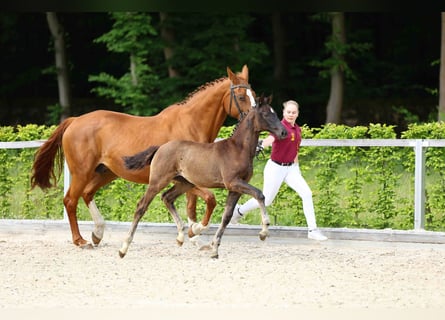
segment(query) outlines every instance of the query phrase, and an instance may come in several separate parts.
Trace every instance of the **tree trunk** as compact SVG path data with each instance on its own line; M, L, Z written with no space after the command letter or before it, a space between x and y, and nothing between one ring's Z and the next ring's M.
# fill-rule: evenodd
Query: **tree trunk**
M345 57L334 49L332 56L337 63L331 68L331 84L330 95L326 109L326 123L332 123L339 124L341 120L341 115L344 91L344 73L341 66ZM332 21L332 40L342 46L346 44L346 39L344 21L344 13L340 12L331 13Z
M166 60L168 67L168 73L170 78L179 77L180 75L178 71L170 65L169 61L172 56L173 58L174 52L172 46L174 42L174 33L172 29L165 25L165 22L168 18L168 13L160 12L161 30L161 37L164 42L164 56Z
M440 64L439 87L439 98L438 117L438 121L445 121L445 12L441 12L441 43Z
M274 79L280 82L284 82L286 75L286 67L285 44L285 30L283 27L281 19L281 13L273 13L272 16L273 40L274 60Z
M61 108L61 114L60 121L62 121L70 115L71 107L71 96L69 82L69 74L67 65L66 52L64 37L64 31L62 26L59 22L57 16L55 12L47 12L46 14L48 25L54 41L55 60L57 77L58 85L59 101Z
M136 73L137 68L136 59L135 55L131 54L130 57L130 67L131 81L133 86L137 86L138 84L137 71Z

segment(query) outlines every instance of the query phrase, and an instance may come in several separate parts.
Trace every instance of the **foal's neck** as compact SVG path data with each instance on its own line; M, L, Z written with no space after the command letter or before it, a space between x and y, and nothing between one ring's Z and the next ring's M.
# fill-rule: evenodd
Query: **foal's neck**
M253 160L258 142L260 132L255 129L254 125L254 121L253 117L249 117L240 122L238 126L229 139L232 139L242 152L248 151L250 156Z

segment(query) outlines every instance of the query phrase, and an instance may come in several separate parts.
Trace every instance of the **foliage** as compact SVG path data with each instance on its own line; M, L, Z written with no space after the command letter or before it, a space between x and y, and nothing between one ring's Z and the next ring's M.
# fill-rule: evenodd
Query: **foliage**
M325 52L324 53L325 58L316 60L312 60L309 64L312 66L320 69L319 75L323 78L330 78L332 69L340 69L345 75L347 79L356 80L356 77L352 69L347 62L348 59L359 59L365 52L370 50L372 47L371 43L359 42L342 43L338 38L331 35L327 40L324 45ZM332 15L328 13L323 13L321 14L317 14L312 17L315 20L331 23Z
M126 73L119 78L104 72L89 77L89 81L103 84L91 90L100 96L113 99L116 103L125 107L127 112L138 115L155 113L157 109L146 107L151 104L150 94L155 89L158 84L158 78L147 62L147 52L150 52L153 46L153 36L157 35L157 32L151 24L151 15L147 13L123 12L113 12L110 15L114 22L112 29L95 40L95 42L106 44L107 48L110 52L122 53L128 56L128 64L131 68L130 72Z
M230 66L234 70L241 70L242 65L247 64L252 68L261 63L263 58L268 52L264 44L251 41L246 37L246 31L253 20L248 14L184 13L169 13L162 26L171 29L175 36L175 41L170 45L175 55L167 61L164 61L162 49L165 45L159 34L161 25L155 25L154 20L157 15L149 13L114 13L109 14L115 22L111 30L95 40L96 43L104 43L109 51L128 55L132 63L136 64L136 72L137 84L134 83L135 76L129 71L119 78L103 72L89 77L89 81L102 83L92 91L103 97L111 98L118 104L126 107L127 112L139 115L148 115L153 114L172 104L185 98L185 93L193 91L204 82L211 81L226 75L226 67ZM167 66L174 68L181 76L173 78L165 77Z
M442 229L445 222L445 148L427 148L425 152L425 162L426 174L433 179L434 183L426 185L425 191L427 200L426 203L426 211L425 215L426 223L430 225L432 229ZM401 137L408 139L443 139L445 136L445 123L441 122L434 122L418 125L410 124L408 130L403 133ZM407 155L405 158L405 164L409 169L413 171L414 156Z
M1 193L0 204L0 218L11 218L26 219L31 218L36 219L59 219L62 217L63 207L62 201L63 191L63 187L61 186L51 190L44 196L41 190L31 191L29 182L33 157L35 150L31 149L0 149L0 159L2 162L0 169L0 189ZM0 141L26 141L46 139L55 128L54 126L49 127L45 126L27 125L28 126L6 127L0 127Z
M414 152L412 148L390 147L304 147L300 149L300 168L313 192L314 202L318 225L328 227L342 227L412 229L413 223ZM29 181L33 157L34 149L0 149L0 159L2 163L0 170L0 218L28 219L62 219L62 210L63 186L61 182L56 188L43 192L39 189L30 190ZM445 148L436 148L432 147L425 150L427 171L426 190L427 195L426 208L426 230L445 230L445 166L443 160L445 156ZM146 186L118 179L98 191L95 199L106 220L123 221L131 221L138 201L146 190ZM316 129L302 126L303 139L392 139L396 137L395 128L387 125L375 124L353 127L329 124ZM305 226L305 219L302 210L301 199L287 186L283 184L274 202L268 209L272 223L278 225ZM13 127L0 127L0 141L22 141L46 139L55 127L28 125ZM402 139L442 139L445 135L445 123L427 123L425 124L411 124L406 132L402 132ZM161 222L173 222L160 197L156 197L142 221ZM254 173L250 183L261 189L263 168L270 154L270 148L265 150L265 154L254 160ZM227 191L222 189L214 189L218 205L212 218L213 223L219 222L224 208ZM79 205L78 216L80 220L91 220L87 207ZM179 212L185 220L185 197L180 197L176 204ZM253 224L260 224L259 209L257 214L249 214L244 221ZM233 131L234 125L221 128L219 138L227 138ZM198 201L198 215L206 210L203 201ZM249 197L243 196L239 202L245 202ZM268 134L262 133L261 139Z

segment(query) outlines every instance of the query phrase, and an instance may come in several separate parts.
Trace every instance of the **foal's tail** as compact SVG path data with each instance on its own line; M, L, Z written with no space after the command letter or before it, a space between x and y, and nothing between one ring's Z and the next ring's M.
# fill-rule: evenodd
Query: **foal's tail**
M125 163L125 167L130 170L136 170L143 169L145 166L150 165L153 158L160 146L151 146L145 150L136 154L132 156L127 156L123 157L123 159Z
M60 175L63 165L64 157L62 147L62 138L65 131L75 118L71 117L63 121L56 129L49 138L37 151L34 157L34 161L32 169L31 184L32 189L38 186L43 190L55 186L57 182L57 179ZM56 164L57 170L56 172L55 164Z

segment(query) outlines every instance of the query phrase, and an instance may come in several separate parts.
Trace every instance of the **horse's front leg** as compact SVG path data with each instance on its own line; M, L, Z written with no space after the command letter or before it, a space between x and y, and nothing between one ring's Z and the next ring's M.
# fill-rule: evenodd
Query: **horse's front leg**
M195 187L187 192L187 212L189 224L189 228L188 233L189 238L193 238L195 236L200 234L209 227L209 223L215 207L216 207L216 201L215 196L209 189L203 188ZM206 211L200 223L196 223L196 206L197 196L201 197L205 201L206 205Z
M219 256L218 250L221 242L221 239L224 232L232 217L234 208L241 195L240 193L234 192L229 191L227 198L226 203L225 209L222 218L221 223L214 236L211 245L212 252L211 253L211 258L217 259Z

